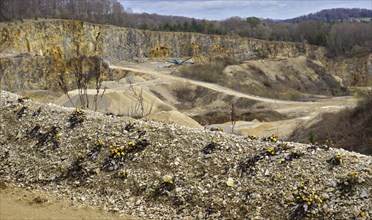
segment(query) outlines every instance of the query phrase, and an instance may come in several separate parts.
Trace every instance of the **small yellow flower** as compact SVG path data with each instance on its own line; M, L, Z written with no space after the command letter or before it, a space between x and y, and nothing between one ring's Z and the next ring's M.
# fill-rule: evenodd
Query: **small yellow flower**
M105 145L103 144L105 143L101 140L98 140L96 143L96 145L101 146Z
M272 155L276 154L275 153L275 148L273 147L271 147L267 149L267 152L271 154Z
M349 176L355 176L353 177L358 178L359 173L357 172L351 172L350 171Z
M163 181L171 184L173 184L173 181L171 179L167 179Z
M318 203L322 203L323 202L321 198L316 195L313 197L320 202Z
M366 212L362 211L360 214L361 217L365 217L366 216Z
M62 133L59 133L55 136L60 137L62 136Z

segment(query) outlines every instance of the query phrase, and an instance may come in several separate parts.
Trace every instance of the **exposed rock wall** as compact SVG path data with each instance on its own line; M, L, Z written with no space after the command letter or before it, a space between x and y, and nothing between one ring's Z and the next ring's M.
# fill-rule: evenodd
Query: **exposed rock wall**
M183 58L190 57L196 62L207 62L221 56L232 56L241 60L260 58L279 59L304 55L320 61L325 67L327 72L338 77L340 82L346 85L371 85L372 77L368 72L368 57L351 59L338 61L326 59L324 55L324 48L305 44L285 42L272 42L234 36L207 35L193 33L159 32L148 31L93 24L79 21L63 20L32 21L19 25L8 25L4 23L0 25L0 67L1 87L4 89L18 91L22 83L24 88L32 89L36 86L49 88L55 88L56 83L48 81L54 77L57 69L54 65L56 60L66 62L73 58L81 56L99 56L108 61L119 61L145 59L165 59L177 57ZM29 78L41 81L28 82ZM23 81L18 83L17 79Z
M358 58L333 59L331 60L324 59L323 62L327 73L337 77L342 85L347 87L352 86L372 86L372 53L370 55Z
M99 55L108 60L130 60L134 58L141 58L145 57L156 58L179 57L192 57L198 61L207 61L217 56L226 55L234 56L238 58L245 59L258 55L270 58L283 57L290 57L317 52L321 48L305 44L282 42L274 42L231 36L226 36L208 35L192 33L160 32L147 31L103 25L98 25L79 21L61 20L53 20L28 23L20 26L3 26L0 36L1 42L0 47L1 51L10 51L20 53L26 53L48 56L47 55L51 56L56 54L62 58L69 59L81 55Z
M13 91L20 91L38 89L47 89L55 87L57 85L56 74L51 74L50 63L50 57L44 56L33 56L29 54L20 54L16 56L11 56L0 58L0 76L1 82L0 87L3 89L7 89Z
M51 56L32 55L28 53L24 53L13 56L0 57L0 80L1 78L0 88L16 92L21 92L31 90L61 90L58 84L59 76L55 71L58 67L59 64L56 64ZM102 80L118 80L130 73L129 71L113 69L110 70L101 75ZM76 78L74 77L74 73L69 66L63 66L64 70L59 72L63 72L65 81L68 87L72 89L76 87ZM89 81L89 88L95 88L95 83L94 78ZM91 70L94 66L90 68Z

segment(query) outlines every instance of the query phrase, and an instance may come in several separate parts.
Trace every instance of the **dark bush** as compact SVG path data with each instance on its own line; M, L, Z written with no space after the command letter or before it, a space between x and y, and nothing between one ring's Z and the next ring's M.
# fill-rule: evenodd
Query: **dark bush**
M224 81L226 77L223 73L223 70L225 67L224 63L220 62L212 62L214 63L199 64L191 66L186 66L181 69L178 74L183 77L202 81L211 83L215 83L222 82Z

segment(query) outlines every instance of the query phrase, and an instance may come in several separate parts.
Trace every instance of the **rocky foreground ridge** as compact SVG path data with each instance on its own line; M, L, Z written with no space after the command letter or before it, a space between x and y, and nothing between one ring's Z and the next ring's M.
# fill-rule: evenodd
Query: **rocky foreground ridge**
M0 180L15 183L22 187L39 188L61 197L69 198L76 203L82 203L146 219L302 219L369 219L372 215L372 157L340 149L336 149L323 145L309 145L282 141L274 136L261 140L251 137L238 136L217 131L195 129L152 121L142 121L124 117L118 118L88 111L84 111L47 104L34 103L29 99L1 90L0 109Z

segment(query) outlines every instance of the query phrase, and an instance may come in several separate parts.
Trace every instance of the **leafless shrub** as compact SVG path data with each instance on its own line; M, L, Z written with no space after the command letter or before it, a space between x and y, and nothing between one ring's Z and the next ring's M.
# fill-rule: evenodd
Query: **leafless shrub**
M129 85L129 91L131 91L133 95L133 97L135 101L133 102L131 107L128 113L128 116L135 118L142 118L147 116L151 114L155 100L154 98L151 103L148 105L145 104L143 96L143 88L140 89L140 92L137 92L137 91L131 82Z
M272 85L268 79L266 79L262 82L263 84L266 88L272 88Z
M171 87L172 94L176 97L177 101L182 102L190 102L194 100L196 95L195 92L195 88L192 84L184 82L176 82L178 83L174 83Z
M194 79L212 83L224 82L226 76L223 74L223 70L226 66L221 62L212 62L214 63L200 64L199 64L191 66L186 66L181 68L178 74L186 78Z
M231 103L230 112L230 121L232 125L231 126L232 133L234 133L234 129L236 124L236 118L237 120L235 108L234 105L234 103Z
M58 77L58 83L63 92L68 98L73 107L75 107L75 106L71 99L70 95L69 95L66 81L63 75L61 74L59 74Z
M67 65L65 64L61 64L60 60L56 65L56 67L65 66L72 72L74 73L74 81L76 85L78 92L80 103L80 108L84 109L89 107L88 87L93 79L94 81L96 92L93 103L95 112L97 109L98 96L102 85L103 75L107 73L109 69L108 64L103 61L100 57L94 56L90 57L82 56L83 57L74 58L69 61ZM58 83L63 92L69 99L72 105L75 107L71 100L71 98L68 93L68 84L63 74L59 74ZM105 91L105 89L101 96L102 97Z
M104 74L108 71L109 67L108 64L98 57L97 56L93 56L95 57L92 57L92 60L95 65L94 64L95 72L96 74L94 75L95 81L95 85L96 93L94 97L94 111L97 111L97 105L99 92L101 88L103 79L102 78L103 74ZM106 87L105 87L101 96L101 98L102 98L106 90Z

